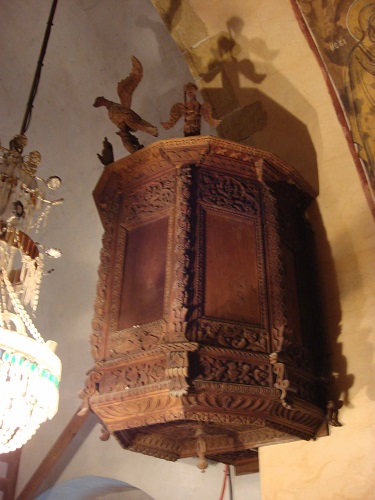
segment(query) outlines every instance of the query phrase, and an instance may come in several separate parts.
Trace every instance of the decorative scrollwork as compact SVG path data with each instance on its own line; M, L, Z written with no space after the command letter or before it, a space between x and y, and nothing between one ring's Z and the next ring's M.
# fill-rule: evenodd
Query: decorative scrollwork
M199 413L189 411L185 411L185 418L191 421L211 422L214 423L234 425L241 425L248 426L252 425L256 418L252 417L248 417L244 415L233 414L229 415L223 414L223 413L199 411Z
M284 341L286 331L285 328L287 323L286 316L285 289L285 283L284 268L282 263L280 242L278 212L275 198L267 187L263 188L263 197L265 210L266 222L265 228L269 259L270 272L272 273L272 279L270 284L272 315L272 322L274 326L273 330L272 347L273 351L277 352L281 349Z
M119 309L120 303L121 292L122 282L122 273L124 262L125 253L124 250L126 247L127 232L124 227L120 226L118 228L116 246L116 252L115 250L116 260L114 266L113 280L112 291L112 300L110 318L110 322L109 331L112 332L116 330L118 322Z
M215 322L211 320L205 320L201 319L198 324L197 335L197 340L201 342L244 350L263 352L267 352L267 342L268 338L267 331L256 327L220 322Z
M189 405L189 410L195 413L207 412L210 411L222 413L223 409L228 411L232 411L232 415L225 416L221 415L220 417L220 421L227 421L227 418L231 419L234 415L234 413L248 413L244 416L248 419L246 423L247 425L254 422L254 415L251 415L250 411L256 411L258 415L260 413L269 411L274 404L274 401L267 399L263 399L256 396L252 397L239 394L218 394L201 393L194 395L190 394L186 396L186 401ZM195 411L199 408L199 412Z
M270 353L270 362L273 367L273 371L276 375L276 380L273 386L281 391L280 399L284 407L288 409L293 409L292 405L288 402L287 397L287 391L296 392L296 388L286 376L286 368L285 364L279 361L278 357L278 353Z
M224 359L207 356L202 356L200 360L202 370L202 374L198 377L211 381L237 383L241 384L265 386L269 384L270 374L269 366L259 366L253 365L244 361L240 361L229 359Z
M175 396L181 396L187 393L189 386L187 382L188 370L188 353L185 351L178 352L173 352L173 351L167 354L167 361L166 376L171 380L171 386L170 395Z
M286 323L285 323L273 329L273 334L272 343L274 351L277 352L285 351L287 347L289 347L292 343L293 338L294 340L294 335L292 330L287 327Z
M154 434L137 434L134 441L128 448L129 450L134 451L156 457L157 458L162 458L166 460L175 461L180 457L180 444L175 441L172 441L164 436L153 433Z
M105 304L108 299L108 295L109 291L108 287L111 262L112 247L114 242L115 227L120 199L120 193L115 183L112 191L108 196L108 202L101 204L102 217L105 231L102 240L102 248L100 254L100 263L98 271L98 278L96 299L94 307L94 316L92 322L92 332L90 338L92 349L92 354L95 360L104 358L104 347L106 339L106 320L104 312L105 308Z
M110 402L104 394L104 397L93 398L92 405L97 407L97 414L100 410L100 415L105 415L110 420L114 420L120 418L136 418L148 411L151 416L159 412L164 415L171 413L178 412L181 408L180 399L165 394L158 396L147 394L140 398L125 398L115 395ZM105 405L101 404L106 401Z
M212 172L202 171L200 177L200 201L237 212L255 214L258 210L258 204L253 193L254 191L254 184L247 180L238 178L228 175L220 175Z
M192 217L191 189L192 183L192 169L189 165L181 168L178 175L177 192L177 213L175 231L175 240L174 255L175 259L174 270L174 286L172 306L173 318L174 340L185 339L191 290L190 283L192 279L191 271L193 258L192 229L191 225Z
M162 320L132 328L111 333L109 337L108 343L109 357L114 358L124 354L129 354L135 352L151 350L165 341L166 329L166 322Z
M157 363L152 363L129 364L120 368L104 372L101 382L101 387L104 388L103 392L114 392L133 388L137 386L146 386L161 381L165 379L165 365L161 360Z
M247 396L245 397L264 397L270 400L277 400L279 397L279 391L272 387L266 386L257 386L234 384L223 382L220 383L201 379L196 379L193 383L194 388L205 391L221 391L232 394L242 394Z
M79 394L80 399L82 399L81 408L78 415L83 415L88 411L90 404L90 398L94 395L99 393L99 383L102 377L102 372L94 369L89 372L85 382L85 386L83 390Z
M163 210L172 204L174 199L174 184L171 176L165 176L161 178L148 183L140 188L127 193L124 203L123 212L123 219L128 223L135 219L141 219L151 215L156 212L160 213L161 210Z

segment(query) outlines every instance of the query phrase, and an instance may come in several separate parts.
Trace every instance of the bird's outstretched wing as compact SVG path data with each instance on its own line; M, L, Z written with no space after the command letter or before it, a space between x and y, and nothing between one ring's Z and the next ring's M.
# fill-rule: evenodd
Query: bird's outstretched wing
M136 131L140 130L156 137L158 136L158 129L150 123L143 119L135 112L130 108L126 113L126 119L124 120L126 124L132 131ZM125 118L125 113L124 116Z
M143 69L142 65L138 59L134 56L132 56L132 70L128 77L120 81L117 86L117 90L121 103L125 107L130 108L131 104L132 95L141 80L143 76Z
M203 103L201 106L201 113L204 120L210 125L215 128L221 124L221 120L212 118L212 109L210 104L208 103Z
M170 111L170 117L168 121L166 122L161 122L162 127L166 130L168 130L173 127L178 120L183 116L185 111L185 105L181 103L177 103L172 106L172 107Z

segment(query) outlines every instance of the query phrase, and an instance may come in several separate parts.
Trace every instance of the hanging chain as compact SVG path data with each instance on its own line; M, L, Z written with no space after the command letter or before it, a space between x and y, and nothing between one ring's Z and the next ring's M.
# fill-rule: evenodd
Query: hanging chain
M30 124L33 107L34 100L37 93L38 87L40 80L41 72L43 67L43 63L47 48L47 46L52 26L53 26L53 20L58 0L53 0L49 17L38 61L37 66L27 104L26 110L23 121L20 134L23 135L25 134Z

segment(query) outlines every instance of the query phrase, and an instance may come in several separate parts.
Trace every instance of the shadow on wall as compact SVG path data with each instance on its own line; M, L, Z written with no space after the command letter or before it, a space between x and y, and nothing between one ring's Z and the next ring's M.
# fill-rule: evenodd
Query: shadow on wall
M167 11L165 12L164 21L169 31L171 31L176 23L177 25L181 8L181 0L171 0Z
M336 338L331 339L332 347L331 353L332 357L332 368L331 387L333 392L339 395L345 405L352 407L351 399L365 388L368 398L375 402L375 390L372 383L374 370L374 346L370 340L371 326L368 319L369 315L373 310L372 297L366 285L366 275L363 271L363 263L361 264L361 252L356 251L354 247L353 235L348 227L344 225L340 231L336 231L334 238L331 238L331 244L339 249L335 258L335 264L340 282L340 300L348 304L346 325L354 325L351 331L346 327L347 332L354 340L356 354L361 361L361 367L367 367L357 373L354 387L354 376L346 373L346 359L342 351L349 352L349 347L342 342L337 342L340 338L340 330ZM328 276L326 280L327 296L326 301L329 307L327 311L329 326L341 318L332 317L332 312L330 306L330 289L332 285ZM358 212L356 221L352 223L351 227L356 227L363 224L362 213ZM325 262L321 265L325 267Z
M215 118L220 118L222 122L218 129L219 136L269 151L277 155L300 171L314 187L318 190L318 181L316 153L306 124L260 90L259 85L276 72L271 61L278 53L268 49L264 41L259 39L249 40L241 34L243 22L238 18L232 18L227 21L228 33L222 32L215 40L215 45L210 47L211 56L207 57L207 49L199 46L191 51L194 65L199 76L206 83L202 93L205 99L211 103ZM298 104L298 107L305 110L310 122L316 114L311 106L278 71L278 86L281 95ZM257 72L254 63L248 58L240 56L252 49L264 62L265 73ZM244 81L252 87L242 85Z
M141 490L127 483L110 478L95 476L81 476L59 484L48 490L36 498L39 500L89 500L100 499L113 500L117 499L132 500L154 500L150 496Z
M227 31L209 36L205 25L192 8L185 8L190 3L179 0L152 0L153 5L159 12L173 39L184 55L194 79L203 81L202 97L212 105L214 118L220 118L223 122L218 128L218 136L272 152L300 171L311 185L318 191L318 179L316 153L305 123L256 87L273 75L277 74L277 87L281 95L286 96L295 108L302 109L311 126L316 126L316 113L313 107L303 98L283 75L274 68L271 61L278 55L278 51L270 50L261 38L249 39L242 34L244 21L236 15L227 20ZM248 56L250 50L261 61L265 71L258 72ZM176 80L177 88L188 82Z
M339 297L339 291L335 266L332 254L317 202L315 200L309 208L309 217L315 234L314 236L317 262L319 289L319 294L321 305L320 310L321 310L326 357L322 364L322 371L327 380L328 392L328 400L335 402L341 401L346 407L351 407L350 398L350 390L354 383L354 375L348 373L348 367L347 360L343 353L343 344L339 340L341 332L341 323L342 315Z

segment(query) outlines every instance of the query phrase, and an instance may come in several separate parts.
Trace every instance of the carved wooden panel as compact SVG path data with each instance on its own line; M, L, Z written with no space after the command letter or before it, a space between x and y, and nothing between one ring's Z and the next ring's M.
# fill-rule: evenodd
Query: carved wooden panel
M253 448L294 438L312 439L325 419L325 411L321 408L319 378L315 375L308 347L317 354L318 323L313 298L314 264L310 257L311 233L304 218L304 210L313 195L304 181L293 169L269 153L215 138L198 137L164 141L143 149L106 167L94 194L105 229L91 340L96 363L88 377L82 395L84 401L126 449L170 460L197 455L200 468L205 466L205 457L238 465L254 459Z
M246 322L260 325L260 309L259 286L256 240L256 228L254 222L242 218L207 210L205 215L206 237L205 288L205 297L204 312L205 316Z
M257 327L253 325L239 323L219 321L211 319L203 318L197 322L196 340L204 344L214 344L220 346L259 352L267 352L269 335L266 329Z
M167 259L168 218L164 217L138 226L127 232L123 275L118 324L118 330L157 320L163 318L166 257Z

